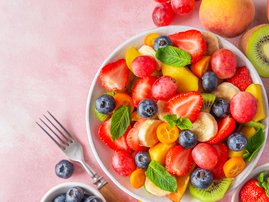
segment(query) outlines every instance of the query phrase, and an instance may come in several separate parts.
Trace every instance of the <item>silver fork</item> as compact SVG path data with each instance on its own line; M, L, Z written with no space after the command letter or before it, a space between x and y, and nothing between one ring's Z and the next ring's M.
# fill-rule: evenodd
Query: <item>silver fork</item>
M107 201L118 201L116 195L111 192L112 190L106 186L104 186L108 183L100 176L85 162L82 147L81 145L73 135L64 127L63 126L49 111L47 111L49 116L43 115L45 119L40 118L40 123L36 122L36 123L53 141L63 152L71 161L74 161L80 163L93 180L93 184L95 184L99 190L105 197Z

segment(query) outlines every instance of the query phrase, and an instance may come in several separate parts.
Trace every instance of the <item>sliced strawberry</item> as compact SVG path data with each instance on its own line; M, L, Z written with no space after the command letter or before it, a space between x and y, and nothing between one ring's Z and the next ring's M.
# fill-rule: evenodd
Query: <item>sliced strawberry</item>
M110 136L110 131L111 119L109 119L101 124L98 131L98 135L101 140L112 149L117 151L120 150L124 150L128 152L132 151L131 150L127 144L126 139L126 137L129 131L129 129L127 129L126 133L122 136L114 141L113 142Z
M253 83L251 78L250 75L248 68L245 66L237 68L236 74L231 78L226 81L229 82L233 84L238 87L241 91L245 91L245 90L249 85Z
M129 70L126 64L125 59L122 59L118 60L116 62L110 63L103 67L100 73L100 77L102 85L102 86L106 88L106 90L113 91L117 91L122 90L125 88L128 81L129 74Z
M192 154L192 150L190 149L186 149L179 145L177 146L175 146L169 150L166 156L166 167L167 171L178 176L182 176L188 173L188 172L191 168L193 164Z
M224 165L228 159L228 149L226 145L222 142L219 143L214 145L211 145L216 149L218 156L218 162L216 166L211 170L212 176L213 174L214 179L218 180L223 178L225 176L223 168Z
M223 118L218 121L218 131L216 135L210 140L209 139L208 143L213 144L219 143L220 142L226 138L234 131L236 126L236 121L230 116L228 116Z
M166 110L173 114L175 114L180 117L187 118L188 118L193 122L198 118L203 102L202 96L197 92L195 91L188 91L190 92L182 93L178 94L170 99L166 104Z
M140 120L136 122L133 128L129 130L129 131L126 138L127 143L130 148L135 151L147 150L147 148L143 146L140 145L138 137L139 129L142 124L144 121L145 120L141 119Z
M200 32L196 30L188 30L190 31L180 32L175 34L169 35L169 37L174 45L181 49L185 50L186 52L190 53L192 59L191 63L194 63L198 61L202 58L206 51L206 43L201 33L202 32Z
M158 78L154 77L150 76L151 77L145 77L137 80L135 84L134 85L132 92L132 98L135 106L138 106L139 102L144 99L148 98L152 98L152 86L155 81Z

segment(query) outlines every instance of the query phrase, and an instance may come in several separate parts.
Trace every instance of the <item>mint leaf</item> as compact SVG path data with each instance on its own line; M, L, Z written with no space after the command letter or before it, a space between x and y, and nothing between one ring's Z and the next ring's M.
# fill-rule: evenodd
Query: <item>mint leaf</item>
M111 138L113 141L119 138L125 133L127 129L130 124L130 108L127 106L120 106L113 114L111 120L110 134Z
M183 118L181 117L177 118L177 115L173 114L168 114L170 115L165 115L164 118L170 126L171 127L175 127L176 125L179 129L184 130L186 130L192 128L192 125L191 121L187 118Z
M171 127L175 127L176 125L177 116L174 114L167 114L169 115L165 115L164 118L170 126Z
M181 122L176 125L182 130L186 130L192 128L192 122L187 118L181 118Z
M157 59L158 59L162 62L167 65L170 65L176 67L183 67L187 65L191 64L191 58L190 54L183 50L175 47L173 46L165 46L167 47L160 48L157 50L155 55Z
M151 161L145 173L148 178L158 187L163 190L171 192L175 192L177 189L177 181L175 177L169 174L167 170L160 164L156 161Z
M265 140L265 136L263 130L260 128L259 128L255 135L251 137L251 138L248 143L245 149L246 152L245 153L243 156L244 159L248 161L251 161L253 158L258 152L261 148Z

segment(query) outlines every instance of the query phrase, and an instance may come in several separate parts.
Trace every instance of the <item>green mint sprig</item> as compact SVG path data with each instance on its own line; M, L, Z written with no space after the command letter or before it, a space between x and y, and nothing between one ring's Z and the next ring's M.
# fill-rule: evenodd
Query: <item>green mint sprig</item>
M165 115L164 118L168 124L172 127L178 126L177 127L182 130L186 130L192 128L192 123L188 118L184 118L180 117L178 119L177 115L173 114L167 114L169 115Z
M151 161L145 173L148 178L158 187L163 190L171 192L175 192L177 189L177 181L175 177L168 173L168 172L161 164L156 161Z
M120 106L113 114L111 120L110 134L111 138L113 141L121 137L126 131L130 124L130 119L131 121L130 114L130 107L126 106Z
M191 64L191 58L190 54L183 50L175 47L173 46L165 46L167 47L160 48L157 50L155 54L156 58L166 65L170 65L176 67L183 67L187 65Z

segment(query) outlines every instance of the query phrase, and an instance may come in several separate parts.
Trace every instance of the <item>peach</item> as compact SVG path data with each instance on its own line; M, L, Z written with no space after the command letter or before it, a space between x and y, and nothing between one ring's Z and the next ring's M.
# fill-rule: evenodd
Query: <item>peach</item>
M203 0L200 7L199 14L200 20L204 27L209 30L218 34L225 37L234 37L240 34L247 29L248 25L253 21L255 14L255 8L253 0Z

